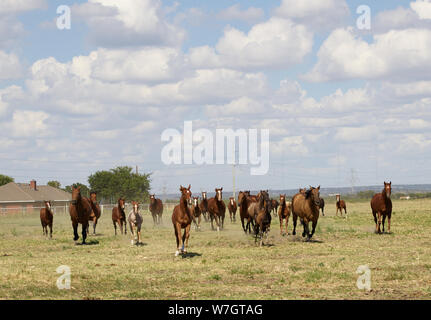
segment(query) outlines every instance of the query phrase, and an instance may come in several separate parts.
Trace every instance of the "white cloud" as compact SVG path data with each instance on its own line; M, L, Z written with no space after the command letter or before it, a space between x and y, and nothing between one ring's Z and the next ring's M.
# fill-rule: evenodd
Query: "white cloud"
M410 8L405 8L400 6L395 9L383 11L378 13L372 25L372 32L377 33L383 33L395 29L420 28L431 28L431 20L420 19L419 15L415 11Z
M311 0L305 1L287 0L283 0L280 7L276 8L275 13L278 16L294 20L295 22L303 24L317 31L326 30L345 25L350 14L349 8L345 0Z
M16 79L22 76L23 69L19 60L18 56L12 53L9 54L0 50L0 80L15 79Z
M221 11L218 15L219 19L230 20L237 20L244 21L250 23L254 23L262 19L264 15L264 11L260 8L250 7L244 10L241 9L239 4L235 4Z
M431 63L429 57L431 53L431 30L421 29L394 30L374 36L374 41L370 44L354 35L352 27L347 29L338 29L332 32L322 45L317 54L318 61L309 73L304 76L305 80L316 82L357 78L364 79L372 79L389 77L401 79L420 80L430 77Z
M208 105L205 109L207 114L211 117L228 116L232 116L244 114L255 114L264 112L266 109L264 103L251 99L247 97L241 97L238 99L233 100L225 105Z
M431 1L427 0L415 0L417 1L413 2L410 3L410 7L417 13L420 19L431 19Z
M90 30L90 39L97 44L107 47L129 46L140 45L160 45L175 46L180 45L185 35L184 30L167 21L161 0L124 0L120 1L112 0L90 0L86 3L73 6L72 12L88 23Z
M9 124L13 136L18 138L23 137L30 137L43 136L48 133L48 128L45 122L49 117L48 113L43 112L25 111L18 110L13 113L12 121L10 125Z
M366 125L359 127L346 127L338 128L334 138L339 141L346 142L355 142L368 141L378 139L379 130L377 126L373 125Z
M45 0L2 0L0 3L0 15L5 14L15 14L23 12L40 8L43 8L47 6L47 4Z

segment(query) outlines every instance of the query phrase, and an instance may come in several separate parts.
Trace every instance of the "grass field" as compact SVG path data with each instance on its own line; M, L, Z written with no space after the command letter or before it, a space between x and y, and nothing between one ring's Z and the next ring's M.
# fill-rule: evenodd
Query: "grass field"
M144 211L143 246L131 246L129 234L115 237L110 214L104 213L98 226L98 235L89 237L89 246L75 245L72 239L72 228L68 214L54 216L54 236L51 241L44 238L38 214L0 216L0 299L431 299L431 199L409 201L393 201L394 209L391 234L374 235L374 224L368 202L347 203L349 215L347 220L335 216L335 204L327 200L325 217L320 217L315 237L316 242L304 242L301 237L302 227L298 228L298 236L279 236L278 219L274 219L269 238L270 246L260 247L255 246L253 237L243 234L239 220L233 224L226 218L225 229L218 234L210 230L210 225L204 222L201 232L192 230L188 255L184 257L174 257L176 247L170 212L165 212L162 226L154 228L150 216ZM59 290L55 284L59 275L56 270L61 264L71 267L71 290ZM360 265L368 265L371 270L371 291L358 290L356 283L359 276L356 271ZM290 218L288 231L292 231L292 222Z

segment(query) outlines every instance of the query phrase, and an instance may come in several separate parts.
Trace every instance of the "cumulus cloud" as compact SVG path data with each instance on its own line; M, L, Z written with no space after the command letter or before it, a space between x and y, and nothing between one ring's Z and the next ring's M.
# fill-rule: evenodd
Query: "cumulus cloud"
M20 77L22 77L21 76L23 72L23 68L19 60L18 56L12 53L7 53L3 51L0 51L0 80L16 79Z
M418 15L420 19L431 19L431 1L429 0L417 0L415 2L411 2L410 5L410 6Z
M431 51L431 30L421 29L392 30L386 33L375 35L371 44L354 35L352 28L334 30L320 48L317 54L318 60L310 72L306 74L303 78L309 81L318 82L358 78L362 79L393 78L413 80L422 80L429 77L431 69L431 62L429 58Z
M313 41L313 35L306 27L294 23L287 19L274 17L265 22L259 23L253 26L247 34L235 28L231 27L226 28L223 35L216 44L215 49L207 46L195 48L190 51L190 58L191 64L197 68L210 67L219 67L221 66L236 69L260 69L267 68L288 67L303 61L304 57L311 52Z
M151 45L176 46L181 44L185 35L184 30L168 21L164 9L160 0L124 0L120 1L110 0L90 0L86 3L72 6L72 11L79 19L83 19L88 25L90 30L90 40L96 44L108 47L134 46Z
M345 25L350 14L349 8L345 0L311 0L305 1L287 0L283 0L278 8L275 9L275 14L280 17L287 18L311 28L316 31L319 31L331 29Z

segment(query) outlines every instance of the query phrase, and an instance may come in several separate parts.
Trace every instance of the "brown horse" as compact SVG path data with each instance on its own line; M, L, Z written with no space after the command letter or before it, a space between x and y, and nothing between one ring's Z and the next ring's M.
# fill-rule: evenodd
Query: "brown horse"
M199 223L195 224L195 230L199 230L202 228L200 227L201 221L201 209L200 209L198 197L193 197L193 199L192 206L193 204L192 210L193 216L196 218L198 218L198 222Z
M199 203L200 210L206 222L209 220L208 215L208 205L207 192L202 192L202 200L200 204Z
M299 193L305 195L305 194L307 190L306 188L300 188L299 191Z
M230 197L229 199L228 208L230 216L231 222L236 222L236 219L237 205L235 201L234 197Z
M89 221L92 221L93 223L93 233L95 236L96 232L96 227L99 217L100 219L101 213L101 209L99 204L97 200L97 193L95 192L91 192L90 195L90 199L87 198L92 208L92 212L90 216ZM89 233L89 232L87 228L87 233Z
M251 198L250 199L254 202L257 202L258 201L257 196L258 195L251 195L251 191L249 189L248 191L244 191L247 196Z
M163 204L161 200L157 198L156 199L154 194L152 195L150 195L150 202L149 211L151 212L153 219L154 225L156 225L161 224L162 220L163 208Z
M279 205L280 205L278 201L274 199L272 199L271 202L271 209L273 212L275 217L276 216L277 216L278 209Z
M128 216L128 220L131 234L132 237L131 244L134 245L134 241L136 241L136 245L139 245L141 242L141 228L143 220L142 216L139 212L139 203L134 201L132 201L132 209L130 212ZM135 228L136 230L136 238L135 235Z
M272 220L271 213L271 201L269 197L268 191L260 191L257 197L258 201L257 203L253 203L250 207L254 206L256 211L254 215L255 219L255 225L254 229L255 235L255 241L256 243L259 235L260 241L260 246L264 245L263 239L265 235L266 239L270 230L271 220Z
M250 223L252 225L254 230L254 221L250 215L248 213L248 208L253 202L246 192L240 191L238 195L239 211L243 230L246 234L247 232L251 233ZM247 224L245 226L244 224L244 220L247 220Z
M338 216L338 211L340 211L340 216L342 216L342 209L344 209L346 217L347 217L346 206L346 205L344 200L341 200L341 198L339 194L337 194L336 197L336 216Z
M320 202L319 209L323 210L322 211L322 216L324 216L324 212L325 202L323 198L320 198Z
M302 224L304 228L302 235L303 237L307 236L307 240L310 240L314 233L316 228L319 216L320 200L320 185L318 188L310 187L311 188L304 193L306 194L299 193L294 196L292 200L292 207L293 223L294 227L293 231L293 235L296 235L296 230L297 218L299 217ZM312 223L312 233L309 232L309 225L310 220Z
M285 227L286 231L285 234L288 235L288 221L290 216L291 208L291 203L287 201L286 200L286 195L284 194L280 194L280 203L278 213L278 215L280 223L280 235L283 235L283 223L285 219Z
M123 222L124 224L124 234L127 234L127 227L125 209L125 199L121 198L119 198L117 205L117 207L112 208L112 220L114 225L115 235L117 235L117 228L116 223L120 228L120 230L123 235Z
M191 186L189 184L188 188L180 186L181 196L179 205L175 206L172 216L172 221L175 233L177 248L177 250L174 256L178 256L181 252L183 254L187 253L188 241L190 236L190 232L191 226L192 221L196 223L195 219L193 215L191 207L192 203L191 198L192 194L190 190ZM183 236L181 236L181 229L185 229ZM180 246L182 242L182 248Z
M74 232L74 241L77 241L79 239L78 232L78 224L82 224L82 238L83 236L82 244L84 244L87 236L87 231L91 213L93 209L90 202L87 198L82 197L80 191L80 187L75 188L73 185L72 190L72 201L69 207L69 211L71 218L73 228Z
M50 238L52 238L52 233L53 217L53 213L51 207L51 202L49 201L44 201L45 207L40 210L40 218L43 230L43 234L48 237L48 225L50 229Z
M217 231L220 231L220 226L222 230L223 229L226 209L226 206L222 198L222 192L223 188L217 189L216 187L215 192L216 193L214 198L209 199L208 204L208 210L210 215L211 221L211 226L213 231L214 229L213 221L215 220L216 222L217 227Z
M390 233L391 218L392 210L392 202L390 198L391 194L391 182L388 183L384 182L384 188L381 193L375 194L372 199L370 204L371 204L372 211L374 219L376 226L376 231L374 232L381 234L380 225L381 223L383 228L383 234L385 231L384 226L386 217L388 217L388 232ZM382 219L383 216L383 221Z

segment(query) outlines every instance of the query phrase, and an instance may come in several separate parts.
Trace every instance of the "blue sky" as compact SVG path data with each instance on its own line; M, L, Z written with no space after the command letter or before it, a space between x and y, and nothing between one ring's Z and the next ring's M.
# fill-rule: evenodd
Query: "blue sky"
M431 1L380 1L310 0L307 5L297 1L116 1L111 0L63 1L30 0L26 3L7 1L0 9L0 18L8 23L0 24L0 109L0 123L5 133L0 139L0 172L14 177L17 182L36 179L42 183L57 179L64 185L86 181L89 174L118 165L138 166L144 172L153 172L153 192L175 192L179 184L192 184L196 191L209 190L222 185L229 191L232 187L232 165L185 165L167 166L159 159L164 144L159 140L163 130L170 128L182 130L184 120L193 120L195 127L214 131L219 128L270 129L270 165L267 175L250 177L248 165L236 168L237 189L270 189L293 188L305 185L349 186L353 168L359 185L382 184L385 179L398 184L429 183L431 149L431 120L430 103ZM72 10L72 30L58 30L55 24L58 5L68 5ZM356 29L357 9L361 4L371 7L371 29L366 32Z

